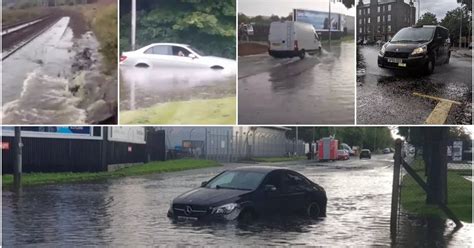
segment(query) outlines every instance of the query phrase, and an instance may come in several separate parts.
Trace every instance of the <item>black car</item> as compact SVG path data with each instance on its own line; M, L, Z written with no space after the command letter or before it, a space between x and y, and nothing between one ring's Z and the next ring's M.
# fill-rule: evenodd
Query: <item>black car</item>
M378 66L383 68L396 69L403 69L415 71L421 69L427 74L431 74L434 70L435 65L449 63L451 53L450 46L449 31L445 27L432 25L425 25L421 26L407 27L397 32L391 40L383 45L378 56Z
M360 159L365 158L371 159L371 151L368 149L362 149L359 155L359 157Z
M175 220L241 220L246 221L267 215L300 213L311 218L325 217L327 200L325 191L322 187L296 172L285 168L265 166L250 166L224 171L210 180L202 183L201 187L192 190L182 194L173 200L166 216Z

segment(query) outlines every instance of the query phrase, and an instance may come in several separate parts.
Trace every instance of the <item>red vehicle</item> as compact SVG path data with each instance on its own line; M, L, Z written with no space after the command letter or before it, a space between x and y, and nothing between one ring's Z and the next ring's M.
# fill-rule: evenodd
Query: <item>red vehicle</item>
M348 151L346 150L338 150L337 155L337 159L340 160L348 160L350 157L350 155Z
M327 138L323 138L318 141L318 159L321 161L333 161L338 159L337 154L338 140L331 138L333 137L329 137Z

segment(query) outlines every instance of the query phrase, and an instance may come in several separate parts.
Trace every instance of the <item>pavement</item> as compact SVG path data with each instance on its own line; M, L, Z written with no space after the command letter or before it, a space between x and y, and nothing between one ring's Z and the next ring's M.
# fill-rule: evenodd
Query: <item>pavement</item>
M379 68L377 64L378 48L371 46L359 46L358 51L357 82L357 124L424 124L439 102L439 98L461 103L453 105L447 115L446 124L458 124L467 125L472 123L472 62L470 57L458 56L466 51L453 52L449 64L435 66L434 74L427 76L421 76L408 73Z

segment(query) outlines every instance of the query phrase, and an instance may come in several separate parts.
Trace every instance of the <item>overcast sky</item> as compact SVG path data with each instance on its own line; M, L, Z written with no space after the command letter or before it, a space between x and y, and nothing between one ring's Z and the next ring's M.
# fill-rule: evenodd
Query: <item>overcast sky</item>
M441 21L445 16L447 11L454 9L461 6L462 5L458 4L456 0L417 0L413 1L417 11L416 14L418 17L418 1L419 1L421 11L420 14L420 18L424 13L429 12L434 13L436 16L438 21ZM371 1L369 0L363 0L364 3L368 3ZM405 0L406 3L409 3L409 0ZM356 4L359 0L355 0Z
M269 16L273 14L280 16L287 16L294 8L298 8L311 10L324 11L328 11L329 5L329 0L238 0L238 12L243 13L248 16L256 16L258 15ZM331 12L344 14L348 15L355 16L355 7L348 10L342 3L331 3Z

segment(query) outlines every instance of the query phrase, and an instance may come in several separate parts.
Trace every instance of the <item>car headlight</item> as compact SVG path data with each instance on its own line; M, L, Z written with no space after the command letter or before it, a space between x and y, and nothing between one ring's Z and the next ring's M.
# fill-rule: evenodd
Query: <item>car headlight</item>
M235 203L230 203L228 204L222 205L214 208L213 211L214 214L228 214L235 210L235 209L239 208L239 204Z
M425 45L414 49L412 53L411 54L411 55L415 55L424 54L427 52L427 46Z
M380 55L382 55L382 57L385 53L385 50L388 43L385 43L382 47L380 51Z

